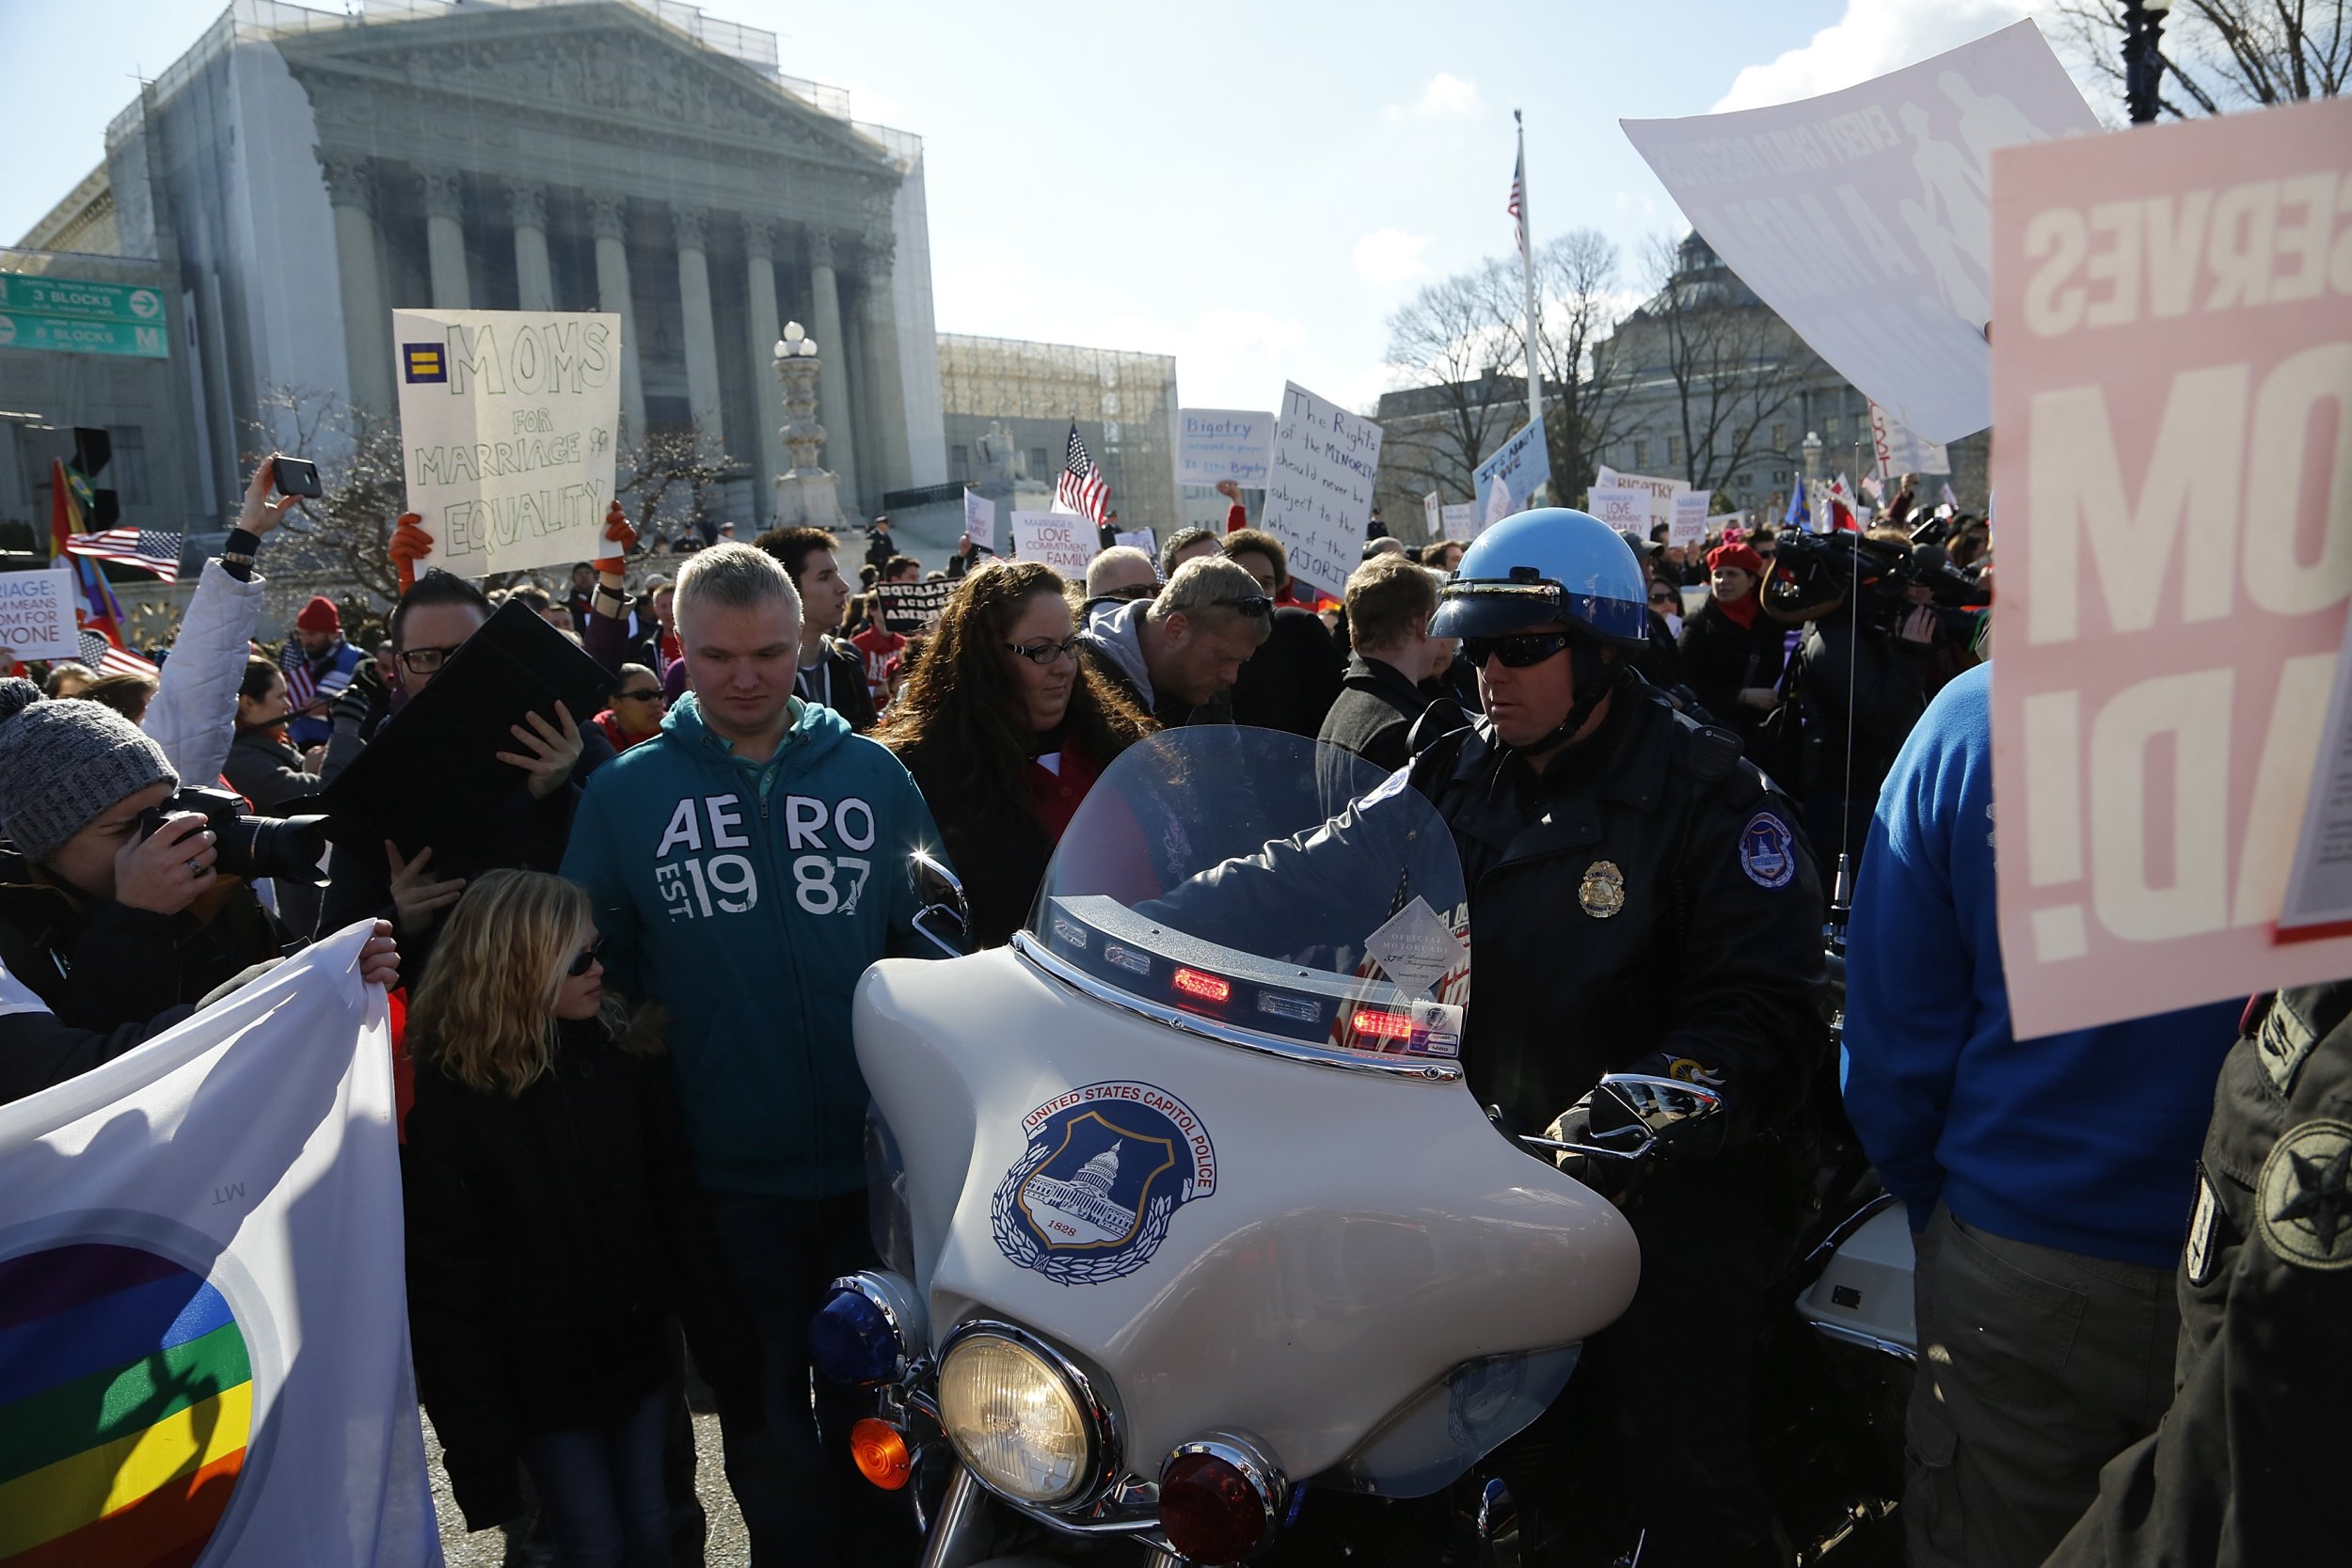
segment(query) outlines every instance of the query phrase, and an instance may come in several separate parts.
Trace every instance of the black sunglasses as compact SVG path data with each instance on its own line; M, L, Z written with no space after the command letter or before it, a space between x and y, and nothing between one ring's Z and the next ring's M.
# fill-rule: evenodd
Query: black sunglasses
M659 688L632 691L628 690L619 691L614 694L616 700L630 700L646 701L662 699L663 693Z
M1679 594L1671 588L1661 588L1652 592L1649 595L1649 602L1653 604L1663 604L1676 605L1680 602Z
M1483 668L1491 658L1499 658L1505 667L1516 669L1534 667L1558 656L1572 645L1573 638L1567 633L1546 632L1514 634L1498 637L1466 637L1462 642L1462 652L1473 667Z
M1211 601L1214 606L1233 609L1251 618L1263 618L1269 616L1273 606L1273 599L1263 594L1251 594L1220 598Z
M1109 590L1103 597L1129 601L1155 599L1160 590L1156 583L1150 584L1138 583Z
M1040 666L1051 666L1066 657L1073 657L1078 647L1078 639L1074 636L1065 641L1040 640L1026 644L1004 643L1007 650Z
M598 937L577 955L567 968L566 974L571 977L584 977L597 961L604 942L602 938Z

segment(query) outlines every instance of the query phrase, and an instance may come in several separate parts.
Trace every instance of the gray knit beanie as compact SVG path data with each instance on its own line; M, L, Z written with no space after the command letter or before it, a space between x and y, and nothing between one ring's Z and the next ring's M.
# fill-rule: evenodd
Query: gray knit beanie
M24 677L8 677L0 680L0 722L4 721L41 699L42 694L39 686Z
M177 789L178 778L159 746L127 719L100 704L78 700L37 702L0 725L0 832L32 862L44 862L72 836L124 798L159 782Z

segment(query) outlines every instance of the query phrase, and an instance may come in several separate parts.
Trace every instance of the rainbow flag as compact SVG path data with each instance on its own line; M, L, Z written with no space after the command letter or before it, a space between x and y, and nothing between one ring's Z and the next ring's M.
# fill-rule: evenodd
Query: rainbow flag
M227 1510L246 1453L253 1415L252 1371L243 1333L219 1291L183 1265L151 1252L119 1244L83 1243L29 1253L0 1262L0 1568L184 1568L200 1557Z

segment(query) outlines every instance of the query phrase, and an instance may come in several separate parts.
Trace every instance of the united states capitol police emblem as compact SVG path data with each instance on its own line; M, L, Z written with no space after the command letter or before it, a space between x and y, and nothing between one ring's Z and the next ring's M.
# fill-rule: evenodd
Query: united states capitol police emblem
M1109 1081L1078 1087L1039 1105L1023 1118L1028 1145L993 1194L991 1217L994 1242L1009 1260L1064 1285L1099 1284L1123 1277L1145 1266L1162 1243L1177 1208L1215 1195L1216 1154L1201 1119L1180 1099L1158 1086L1136 1082Z
M2279 1140L2264 1163L2255 1185L2259 1230L2266 1244L2286 1262L2318 1270L2352 1269L2352 1124L2333 1119L2315 1119L2295 1128Z
M1756 884L1770 891L1787 886L1795 877L1794 834L1785 822L1772 811L1759 811L1744 826L1739 841L1739 854L1741 870Z
M1579 890L1580 904L1588 915L1602 919L1613 916L1623 909L1626 897L1624 874L1614 863L1602 859L1592 863L1584 873Z

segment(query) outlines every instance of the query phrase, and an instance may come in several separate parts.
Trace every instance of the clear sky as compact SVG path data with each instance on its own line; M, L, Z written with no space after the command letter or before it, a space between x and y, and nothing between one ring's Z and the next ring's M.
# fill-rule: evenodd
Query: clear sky
M972 5L962 0L712 0L710 15L778 32L784 71L849 87L856 115L925 136L937 322L941 329L1177 354L1182 399L1190 405L1272 408L1286 376L1353 407L1369 404L1384 386L1385 318L1422 283L1510 248L1511 109L1525 109L1534 237L1597 227L1624 247L1626 286L1641 283L1639 247L1680 219L1615 122L1783 102L1846 86L1967 40L2046 6L2044 0L1278 0ZM222 12L207 0L0 0L0 240L15 241L102 158L104 123L136 93L132 72L159 73Z

